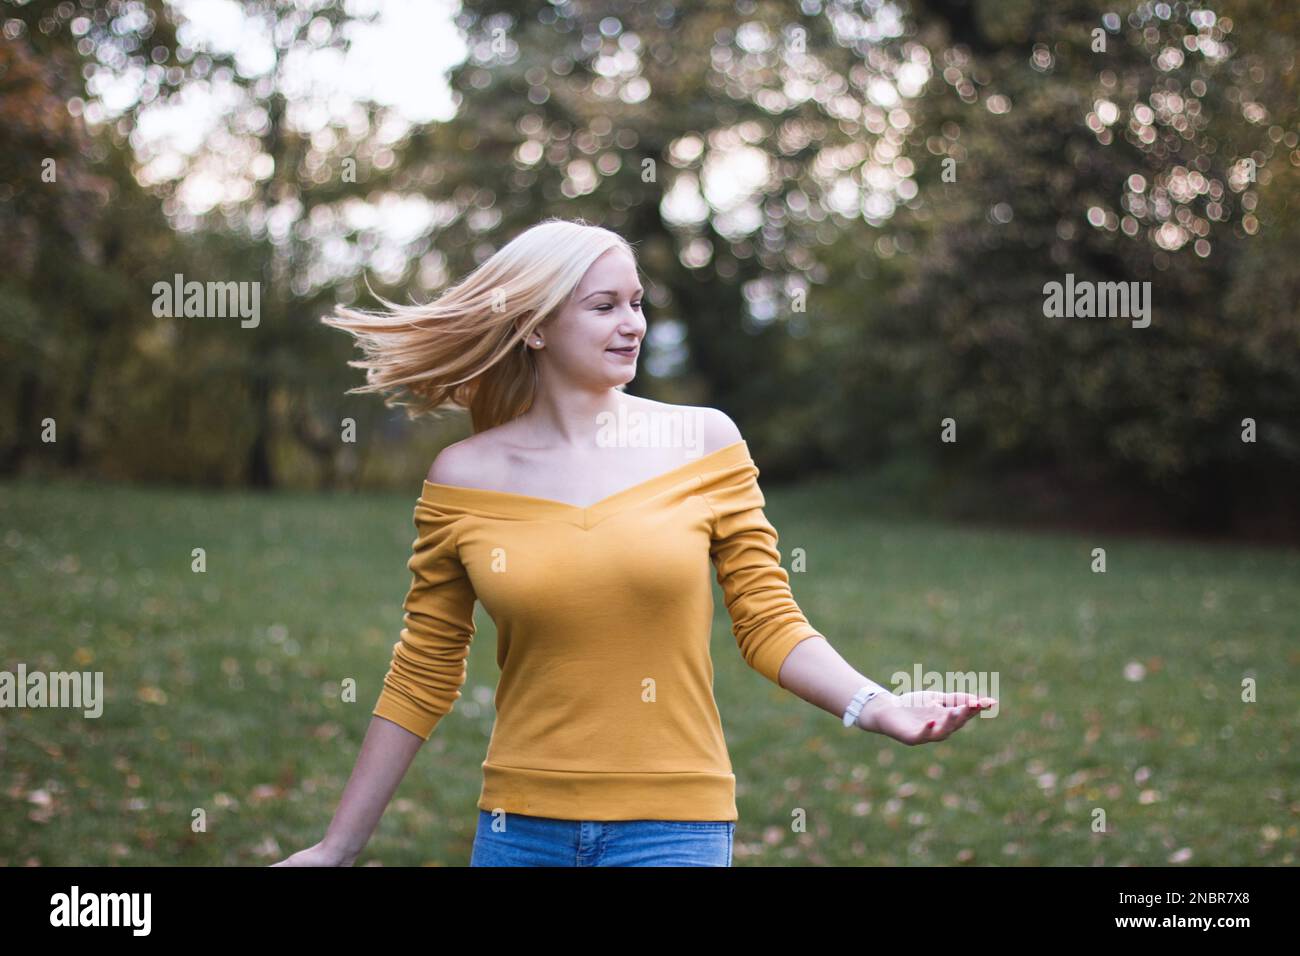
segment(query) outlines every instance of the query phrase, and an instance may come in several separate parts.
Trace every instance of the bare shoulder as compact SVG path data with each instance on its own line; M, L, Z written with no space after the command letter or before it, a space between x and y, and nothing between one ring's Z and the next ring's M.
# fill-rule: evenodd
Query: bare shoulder
M709 453L734 444L743 440L740 430L734 422L726 413L714 408L700 408L699 410L704 419L705 453Z
M662 411L688 417L694 420L702 436L702 454L709 454L744 440L735 422L724 412L716 408L700 406L674 405L663 403L655 403Z
M493 441L484 434L478 434L454 443L441 450L434 459L425 478L431 483L453 486L479 487L485 476L493 471Z

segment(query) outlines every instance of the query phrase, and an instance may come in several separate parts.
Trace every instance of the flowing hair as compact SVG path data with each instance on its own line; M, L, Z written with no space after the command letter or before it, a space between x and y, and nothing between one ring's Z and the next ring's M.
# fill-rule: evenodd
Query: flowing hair
M632 246L615 232L582 221L549 218L524 231L429 304L399 305L374 294L390 311L370 312L339 306L320 321L351 333L367 358L347 363L366 370L367 382L344 393L387 392L385 406L405 406L409 420L447 406L469 409L474 433L505 423L526 411L532 403L537 383L535 361L526 337L566 303L591 265L609 249L623 248L637 261Z

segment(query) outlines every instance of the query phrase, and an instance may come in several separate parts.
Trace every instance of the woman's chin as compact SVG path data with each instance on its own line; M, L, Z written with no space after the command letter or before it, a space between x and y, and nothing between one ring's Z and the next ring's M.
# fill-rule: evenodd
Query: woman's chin
M635 364L629 364L622 367L603 370L602 378L612 387L618 385L629 383L635 378L637 369Z

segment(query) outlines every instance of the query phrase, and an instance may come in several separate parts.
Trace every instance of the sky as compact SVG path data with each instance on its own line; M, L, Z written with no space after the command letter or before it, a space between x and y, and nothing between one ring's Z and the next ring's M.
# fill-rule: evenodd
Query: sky
M312 141L306 176L338 176L340 128L367 132L362 102L371 101L391 108L392 117L370 140L396 142L413 125L450 120L456 111L447 74L469 54L453 20L460 6L453 0L344 0L344 12L359 18L376 12L373 22L346 22L350 43L346 53L327 44L329 27L322 17L305 30L307 41L284 53L279 75L289 106L287 122ZM151 187L176 180L180 184L164 209L178 228L193 228L199 217L223 206L240 211L274 170L272 158L260 152L267 121L264 90L253 92L246 83L209 81L212 74L187 83L177 95L141 108L132 138L141 184ZM771 157L753 145L759 129L753 124L708 131L708 142L687 128L671 147L679 159L702 158L700 169L680 169L662 203L666 220L689 225L711 217L722 232L743 236L762 225L760 204L771 176ZM275 64L275 50L265 24L248 16L245 5L233 0L166 0L180 15L179 41L198 52L229 54L244 81L267 75ZM884 142L869 158L862 147L828 165L826 193L838 212L880 222L892 215L896 201L914 194L910 165L894 142ZM368 201L364 183L326 226L377 230L386 240L367 262L385 276L397 276L406 265L403 244L426 233L444 212L420 192ZM96 99L86 106L86 120L100 123L131 107L160 80L110 48L110 60L89 84ZM905 98L918 94L930 73L927 60L903 63L894 82L877 76L865 93L877 115L872 132L899 139L892 126L906 126ZM274 240L286 238L302 213L290 201L266 212L265 223ZM319 230L321 256L345 272L355 265L356 250L327 238L338 229ZM589 162L578 159L566 169L574 195L588 191L597 177ZM815 92L795 65L781 94L783 98L807 98ZM738 40L761 48L780 41L757 26L738 32ZM422 264L424 285L439 283L436 257ZM682 254L704 266L711 250L688 247ZM850 169L866 160L870 168L865 189ZM637 48L634 34L619 40L626 54ZM325 280L330 269L313 270L310 284ZM635 72L635 56L625 67Z
M446 121L455 113L447 73L466 57L466 49L452 20L459 6L448 0L348 0L347 10L358 15L373 9L379 14L373 23L350 23L351 46L346 54L329 48L299 50L286 60L283 75L292 105L294 125L319 137L323 149L334 140L329 126L357 115L356 102L368 99L392 108L406 124ZM240 137L266 118L260 107L248 111L240 101L238 85L188 84L179 97L142 108L132 142L141 164L141 180L146 186L171 179L189 169L178 199L184 211L198 215L225 201L245 200L254 183L270 173L269 158L247 152L251 137ZM179 32L180 41L195 50L232 54L243 79L265 75L274 62L270 36L233 0L169 0L185 20ZM141 73L105 71L97 93L109 116L132 105L140 94ZM403 124L395 124L389 135L399 136ZM93 121L98 117L88 108L87 117Z
M445 73L465 58L466 50L452 21L459 5L448 0L347 0L346 11L359 16L377 10L378 16L373 24L355 23L351 50L341 66L329 60L317 66L310 77L314 83L333 83L340 91L358 98L369 97L398 109L414 123L449 119L454 111ZM253 73L265 72L271 61L270 37L250 29L240 4L231 0L171 0L191 25L182 38L198 37L214 49L237 52L241 69Z

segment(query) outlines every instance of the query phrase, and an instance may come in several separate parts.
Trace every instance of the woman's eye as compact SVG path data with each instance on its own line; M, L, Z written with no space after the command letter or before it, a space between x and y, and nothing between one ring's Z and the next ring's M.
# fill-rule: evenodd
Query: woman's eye
M604 304L606 305L597 306L596 311L603 311L614 308L611 304ZM631 304L639 310L641 306L641 301L637 300Z

